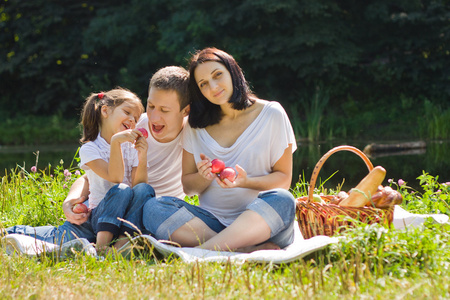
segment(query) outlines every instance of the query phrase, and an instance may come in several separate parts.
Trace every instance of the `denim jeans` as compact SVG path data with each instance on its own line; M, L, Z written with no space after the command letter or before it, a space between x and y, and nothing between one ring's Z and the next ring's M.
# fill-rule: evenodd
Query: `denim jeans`
M96 236L89 221L88 221L80 225L73 224L67 221L66 221L61 225L57 227L53 226L41 226L35 227L27 225L17 225L7 228L6 230L8 234L22 234L34 237L37 239L42 240L46 242L57 244L62 244L71 240L78 238L85 238L91 242L96 242Z
M143 224L145 228L158 239L162 239L166 240L170 239L170 235L180 227L195 217L199 218L209 227L214 231L218 233L226 228L215 216L198 206L192 205L180 199L172 197L154 197L147 201L144 207L143 214ZM255 200L248 205L246 209L254 211L264 218L271 230L271 236L268 241L274 242L282 248L286 247L293 242L294 234L295 199L291 193L282 189L275 189L273 190L261 192Z
M80 225L73 224L67 221L58 227L52 226L44 226L34 227L26 225L18 225L7 228L6 230L8 234L22 234L34 237L41 240L51 243L60 244L78 238L85 238L92 242L96 242L96 232L93 227L93 220L99 219L100 214L96 213L97 217L93 214L97 209L104 210L102 207L109 203L113 205L120 203L123 198L129 196L131 191L133 196L129 202L123 218L131 223L132 225L116 220L112 220L107 217L100 218L101 222L107 222L111 221L114 225L119 225L119 233L122 234L126 232L133 236L137 232L143 228L142 221L142 212L143 206L148 199L155 196L155 191L150 185L143 183L135 186L132 189L125 185L117 185L111 188L106 197L112 198L107 201L101 201L98 207L94 209L89 219L84 223ZM136 230L133 225L137 226ZM88 199L85 204L88 204Z

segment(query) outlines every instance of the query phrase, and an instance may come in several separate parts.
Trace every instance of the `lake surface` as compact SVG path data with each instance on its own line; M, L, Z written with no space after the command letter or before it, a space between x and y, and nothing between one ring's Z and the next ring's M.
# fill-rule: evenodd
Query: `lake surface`
M386 170L386 178L382 185L388 185L387 180L392 179L396 180L403 179L411 187L421 191L418 178L424 171L433 176L439 175L439 182L450 182L450 141L438 141L436 142L427 142L426 148L420 149L415 149L407 151L388 152L380 152L368 157L374 166L383 166ZM346 151L341 151L333 154L327 159L320 171L319 176L323 181L332 176L323 186L334 189L337 185L344 182L342 190L348 191L357 185L362 178L369 172L363 160L356 154ZM370 142L350 142L331 142L315 144L300 144L297 150L294 154L294 177L294 181L298 181L298 176L304 175L305 179L309 182L313 170L316 164L324 154L334 147L342 145L350 145L362 150ZM391 144L396 143L391 141L376 142L384 144ZM335 175L332 174L337 171Z
M383 166L387 172L383 185L387 185L387 179L391 178L395 180L402 179L410 186L416 189L420 189L419 182L416 178L421 175L423 170L433 176L439 175L439 182L450 182L450 141L440 141L436 142L427 142L426 148L407 152L382 153L369 157L374 166ZM32 166L36 165L36 153L40 152L37 165L39 169L48 169L49 164L54 168L62 162L64 167L76 166L77 162L73 160L79 145L54 145L19 147L0 147L0 175L5 176L5 169L7 172L20 166L29 171ZM316 186L328 178L337 171L323 186L333 189L339 184L343 184L343 190L347 191L356 185L368 172L366 165L358 155L347 151L341 151L330 156L321 169ZM309 182L315 165L324 154L334 147L341 145L350 145L362 150L370 142L352 141L336 141L320 143L299 143L298 148L294 155L293 186L299 180L299 176L303 177L305 181ZM378 143L394 143L384 141Z
M17 168L22 167L29 172L31 167L36 165L37 161L37 167L41 170L48 169L50 164L52 169L62 164L65 168L69 168L72 165L77 167L77 162L73 160L79 146L78 144L68 145L61 144L61 145L28 146L25 147L21 146L0 146L0 175L4 177L5 173Z

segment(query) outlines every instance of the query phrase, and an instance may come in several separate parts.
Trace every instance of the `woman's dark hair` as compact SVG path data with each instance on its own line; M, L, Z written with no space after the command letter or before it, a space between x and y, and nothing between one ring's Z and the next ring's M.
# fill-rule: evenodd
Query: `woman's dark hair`
M217 123L222 119L222 114L220 106L212 103L203 96L196 82L194 74L196 67L204 62L213 61L223 64L230 73L233 86L233 93L228 102L232 103L232 107L237 110L243 110L252 105L255 101L254 97L245 78L241 69L233 57L224 51L214 48L207 48L198 51L191 57L189 65L190 80L189 81L189 96L191 100L191 104L189 118L189 123L192 128L203 128Z

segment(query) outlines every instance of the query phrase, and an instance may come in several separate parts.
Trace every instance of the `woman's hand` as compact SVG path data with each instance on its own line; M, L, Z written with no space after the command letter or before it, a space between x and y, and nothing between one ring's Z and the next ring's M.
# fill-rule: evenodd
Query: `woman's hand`
M244 187L246 186L247 178L247 172L240 166L236 164L235 167L237 171L237 175L234 181L230 181L227 177L222 181L219 176L215 175L216 179L216 182L223 188L227 188Z
M206 155L202 154L200 154L201 161L197 163L198 174L202 177L208 180L212 180L216 177L217 179L217 176L212 173L211 170L211 161Z
M211 183L214 179L214 176L211 172L211 164L210 159L203 154L200 154L200 162L196 163L193 155L185 150L183 150L182 169L182 178L183 189L186 195L191 196L201 194Z

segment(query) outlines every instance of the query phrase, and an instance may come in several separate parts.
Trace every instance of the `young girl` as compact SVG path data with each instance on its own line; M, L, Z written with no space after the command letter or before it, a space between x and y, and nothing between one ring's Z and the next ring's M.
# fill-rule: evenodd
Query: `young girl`
M135 128L137 122L144 110L141 100L133 93L120 87L109 91L90 95L86 100L82 113L83 134L81 139L82 145L80 151L81 166L86 172L90 185L89 206L91 213L91 222L93 230L97 236L97 250L102 251L106 250L110 242L121 234L121 221L117 218L124 218L125 214L129 212L130 207L134 207L132 201L134 193L121 193L125 195L118 200L114 195L118 189L125 189L138 184L147 182L147 143L141 132ZM115 188L111 189L116 184Z

